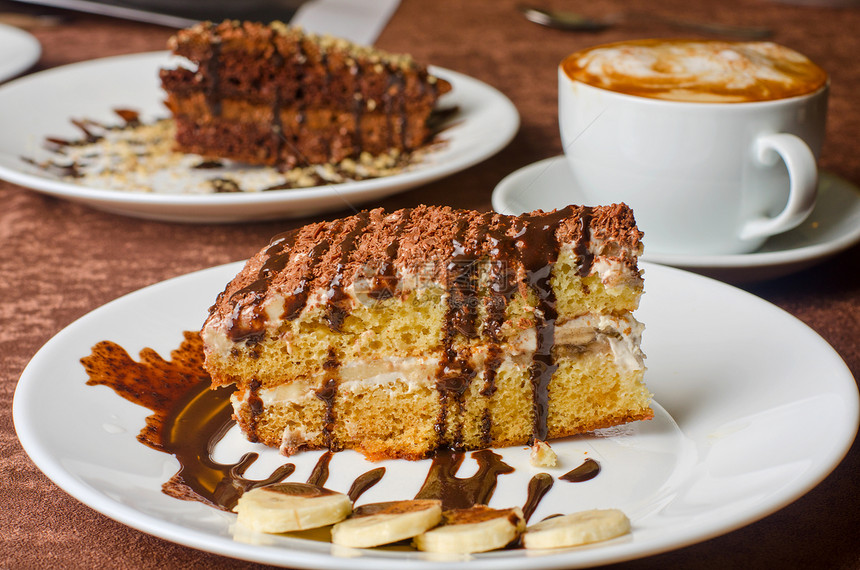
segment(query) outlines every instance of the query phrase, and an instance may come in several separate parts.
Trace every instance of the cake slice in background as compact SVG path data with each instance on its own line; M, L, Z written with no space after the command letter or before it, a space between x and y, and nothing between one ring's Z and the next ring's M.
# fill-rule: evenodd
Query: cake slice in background
M286 167L335 163L367 153L374 155L408 153L426 144L432 133L428 123L438 97L452 89L448 82L431 75L408 55L396 55L327 36L317 36L275 21L267 25L249 22L227 21L218 24L204 22L179 32L168 41L173 53L190 61L193 68L161 69L160 76L176 126L177 150L252 164Z
M236 384L233 402L236 417L248 439L278 447L288 455L303 449L357 449L372 459L427 457L438 449L466 450L528 444L652 417L650 395L643 382L644 364L639 345L643 326L632 316L644 287L637 263L642 243L631 211L624 204L594 208L571 206L551 213L536 212L518 217L424 206L387 213L378 209L337 220L312 224L277 236L251 260L218 297L203 328L206 367L215 386Z

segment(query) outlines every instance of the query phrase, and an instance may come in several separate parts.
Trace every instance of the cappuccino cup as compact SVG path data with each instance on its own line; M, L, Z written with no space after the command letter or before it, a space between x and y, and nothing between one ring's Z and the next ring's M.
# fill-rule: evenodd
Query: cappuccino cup
M768 237L797 227L811 212L816 201L818 174L816 163L824 136L828 88L827 73L804 56L788 48L768 42L736 42L664 39L629 41L594 47L571 54L559 66L559 122L563 148L576 185L590 205L625 201L633 210L644 237L646 252L686 255L746 254L759 248Z

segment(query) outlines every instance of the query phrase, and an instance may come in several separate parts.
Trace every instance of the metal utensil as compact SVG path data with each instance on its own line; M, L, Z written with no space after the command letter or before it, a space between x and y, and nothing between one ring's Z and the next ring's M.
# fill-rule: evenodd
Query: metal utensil
M571 31L599 31L629 21L652 22L665 24L680 29L708 34L733 37L740 39L763 39L772 35L772 30L765 28L727 25L716 23L698 22L655 14L642 12L624 12L601 18L588 17L570 11L550 10L524 5L518 7L520 11L528 20L541 25L553 28Z

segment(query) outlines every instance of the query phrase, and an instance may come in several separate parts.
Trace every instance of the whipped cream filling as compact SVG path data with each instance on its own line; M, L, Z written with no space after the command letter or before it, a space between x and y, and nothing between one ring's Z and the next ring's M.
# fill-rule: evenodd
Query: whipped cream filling
M639 346L641 335L645 327L631 316L621 317L602 315L585 315L555 326L555 346L581 347L598 350L607 345L622 373L645 369L644 356ZM388 357L378 359L345 363L339 369L338 390L342 392L358 392L374 386L397 386L405 393L428 387L435 387L440 360L435 357ZM257 391L257 395L266 407L281 403L298 403L315 398L315 391L319 387L316 379L298 379L274 387L262 388ZM529 356L536 349L536 337L534 329L525 331L510 343L505 345L505 357L499 369L515 365ZM249 395L246 390L244 395L233 394L233 405L237 410L246 402ZM485 354L479 350L476 355L476 364L482 365Z

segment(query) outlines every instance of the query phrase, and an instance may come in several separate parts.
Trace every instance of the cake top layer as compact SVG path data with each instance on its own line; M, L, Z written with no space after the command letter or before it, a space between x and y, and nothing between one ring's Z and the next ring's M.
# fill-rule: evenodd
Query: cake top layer
M478 271L480 262L489 262L484 268L490 275L494 292L509 297L518 290L524 294L538 280L547 278L546 268L553 266L561 250L569 247L579 263L578 272L584 277L594 272L598 260L618 266L628 279L640 280L636 262L641 249L641 232L637 229L632 211L624 204L595 207L571 206L551 212L538 211L519 216L452 209L448 207L424 206L387 213L378 208L333 221L315 223L275 236L269 245L252 257L211 308L208 325L220 322L235 341L253 335L263 327L263 306L272 298L284 299L283 319L297 318L310 299L325 299L332 328L337 328L359 288L370 298L383 299L423 284L438 284L451 291L464 279Z
M205 61L212 57L215 51L221 54L237 51L267 57L275 53L276 42L293 43L302 43L306 50L310 45L319 50L319 54L305 53L306 56L316 55L320 56L333 55L380 64L405 71L424 71L426 67L416 62L409 54L394 54L369 46L362 46L341 38L307 32L300 28L277 21L266 24L244 21L226 20L220 23L201 22L189 28L178 31L168 42L168 47L175 53L197 63Z

